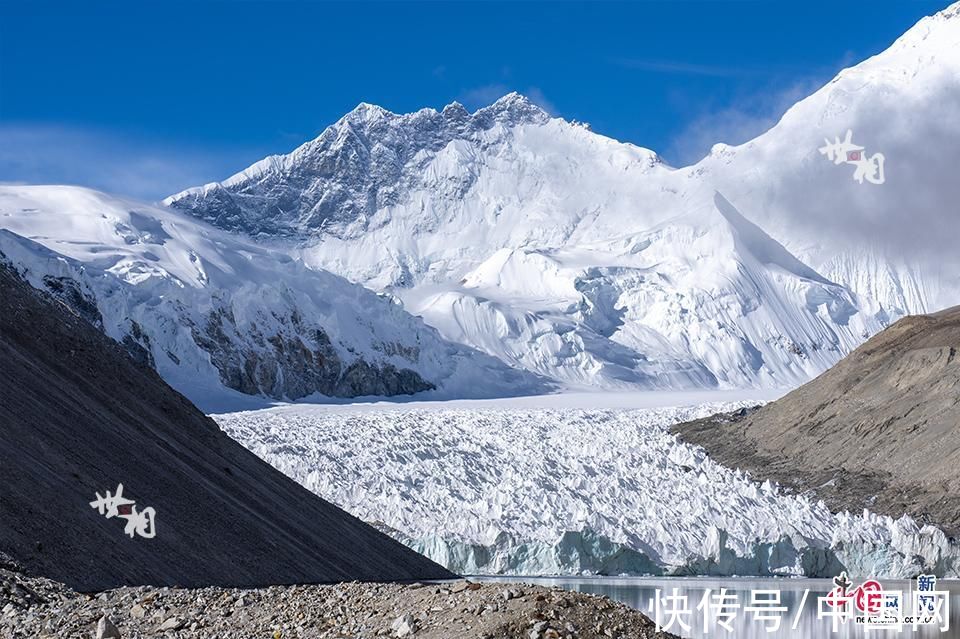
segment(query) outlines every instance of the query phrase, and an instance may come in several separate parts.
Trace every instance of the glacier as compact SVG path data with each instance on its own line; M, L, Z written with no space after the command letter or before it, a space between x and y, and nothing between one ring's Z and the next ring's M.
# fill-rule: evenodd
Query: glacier
M541 380L509 368L493 358L449 342L391 300L327 272L309 268L289 254L219 230L172 210L77 187L59 186L0 186L0 258L14 266L33 286L47 292L126 347L131 354L156 370L168 383L207 411L267 405L274 399L320 399L332 397L383 396L418 393L423 396L497 396L539 391L545 387Z
M419 398L503 397L552 391L772 390L796 387L829 367L870 336L905 314L930 312L960 302L960 255L957 250L960 148L954 123L960 100L960 3L921 21L883 52L851 68L787 111L772 129L741 146L718 145L692 167L670 167L655 152L596 133L587 125L553 117L518 93L472 113L459 104L401 115L364 103L290 154L271 156L228 178L149 204L76 187L0 185L0 259L113 338L217 419L226 432L305 486L458 572L499 574L836 575L911 577L921 572L960 578L957 545L938 529L871 513L831 513L822 503L721 466L666 431L675 422L747 406L743 401L638 408L587 406L525 407L507 404L377 407L284 406L236 413L286 400L331 401L338 397L415 395ZM818 154L823 140L847 132L887 157L885 185L858 184Z
M667 430L671 424L753 404L742 400L643 409L516 407L481 401L469 407L427 405L366 408L293 405L214 416L225 432L296 481L456 572L471 574L579 574L730 575L832 577L845 569L850 575L910 578L921 572L960 577L960 547L933 526L918 526L908 515L897 519L870 513L831 513L823 503L715 463L701 449L682 442Z

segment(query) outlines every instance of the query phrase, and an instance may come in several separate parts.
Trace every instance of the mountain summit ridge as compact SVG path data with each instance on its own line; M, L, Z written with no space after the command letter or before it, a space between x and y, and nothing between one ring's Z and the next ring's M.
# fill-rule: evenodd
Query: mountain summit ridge
M787 111L774 127L739 147L720 144L696 165L673 169L652 151L617 141L547 113L516 92L470 114L454 105L400 116L377 110L377 118L343 119L266 171L249 171L219 184L171 197L168 204L223 228L282 240L311 267L327 269L397 299L448 338L488 353L511 365L577 388L790 387L817 375L892 321L907 314L927 312L960 302L960 259L940 228L960 228L948 213L960 192L947 167L960 165L960 139L947 123L960 106L960 24L953 9L921 21L885 51L849 69ZM887 159L884 184L857 184L850 169L828 161L818 148L849 130L868 153L882 152Z
M498 126L511 127L527 124L542 124L550 119L549 114L520 93L512 92L471 114L458 102L449 103L440 112L430 107L400 116L379 106L362 102L319 135L287 154L269 156L221 182L188 189L164 199L165 205L195 213L201 209L208 210L199 217L220 227L253 235L270 234L305 238L315 231L330 232L363 216L373 215L378 207L397 201L401 187L397 182L413 178L400 170L403 164L416 161L420 152L436 152L452 142Z

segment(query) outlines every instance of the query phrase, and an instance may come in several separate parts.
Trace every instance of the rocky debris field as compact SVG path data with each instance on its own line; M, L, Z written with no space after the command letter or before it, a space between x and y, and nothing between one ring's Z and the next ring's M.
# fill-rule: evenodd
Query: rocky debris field
M675 635L656 632L652 622L641 613L604 597L539 586L518 584L457 582L406 585L350 582L336 585L276 586L251 590L212 587L195 589L126 587L95 594L79 594L51 580L28 577L11 564L0 567L0 638L53 637L95 639L131 639L140 637L246 639L412 637L418 639L443 639L462 637L497 639L594 639L607 638L638 639L669 638Z

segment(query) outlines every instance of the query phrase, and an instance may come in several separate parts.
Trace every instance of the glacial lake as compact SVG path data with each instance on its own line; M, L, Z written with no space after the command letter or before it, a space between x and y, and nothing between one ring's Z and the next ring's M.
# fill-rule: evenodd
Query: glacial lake
M680 578L604 577L505 577L477 576L470 579L489 582L529 583L548 586L558 586L568 590L603 595L637 609L654 618L649 606L659 588L661 598L673 595L675 587L679 595L686 596L691 615L683 619L691 626L689 631L675 625L668 630L680 636L695 639L726 637L741 639L818 639L831 637L881 639L885 637L949 638L960 637L960 580L938 580L936 590L950 592L949 613L950 619L949 630L941 632L939 626L903 627L902 633L892 629L867 629L851 620L839 625L839 630L833 633L833 621L828 618L817 619L817 597L825 596L833 587L832 581L827 579L760 578ZM696 608L708 589L718 595L721 588L726 588L727 594L735 594L741 607L730 624L733 628L732 632L716 625L711 614L704 631L704 614ZM750 605L753 590L780 590L780 605L786 607L779 630L768 632L763 621L755 621L742 607ZM902 591L908 598L916 582L902 580L879 580L885 591ZM661 616L661 622L665 624L667 619ZM808 592L804 602L804 591Z

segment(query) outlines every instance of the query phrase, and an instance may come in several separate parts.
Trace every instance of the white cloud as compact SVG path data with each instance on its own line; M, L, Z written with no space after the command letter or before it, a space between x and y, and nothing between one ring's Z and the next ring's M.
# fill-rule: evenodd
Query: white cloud
M558 111L554 104L546 97L541 89L537 87L530 87L524 92L522 92L529 100L540 107L551 115L556 116L558 115Z
M239 153L202 151L185 145L177 147L151 140L139 140L115 132L84 129L67 125L29 124L0 124L0 180L8 182L74 184L149 200L157 200L190 186L224 178L245 165ZM253 154L254 161L261 156Z
M714 144L723 143L734 146L747 142L773 127L788 109L800 100L808 96L824 85L829 78L819 78L799 81L773 89L758 91L752 95L735 99L732 103L718 108L713 105L705 105L699 108L662 153L668 162L676 166L683 166L695 163L707 155Z
M461 91L457 99L465 105L468 109L473 110L487 106L494 102L511 91L509 87L502 83L492 83Z

